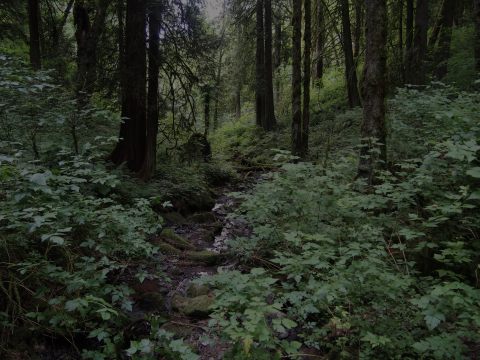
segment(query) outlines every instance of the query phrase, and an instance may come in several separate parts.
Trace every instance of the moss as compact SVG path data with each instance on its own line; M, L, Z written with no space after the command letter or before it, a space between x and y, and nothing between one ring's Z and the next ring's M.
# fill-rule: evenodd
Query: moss
M183 252L182 251L167 243L162 241L159 239L157 239L154 243L159 249L162 254L167 255L179 255Z
M188 297L192 298L204 295L208 295L210 292L210 290L208 286L194 283L191 283L188 287L186 291Z
M207 317L213 311L210 309L213 304L215 299L213 295L203 295L192 298L186 298L179 295L175 295L172 299L172 307L181 313L187 316L202 318Z
M168 244L173 246L178 249L185 250L193 250L196 248L190 242L181 236L177 234L171 229L166 228L162 230L161 236L162 240Z

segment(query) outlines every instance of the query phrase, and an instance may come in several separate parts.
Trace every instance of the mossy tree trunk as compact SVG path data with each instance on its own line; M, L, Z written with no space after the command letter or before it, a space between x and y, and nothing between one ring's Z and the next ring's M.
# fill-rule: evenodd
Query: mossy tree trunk
M256 88L255 86L256 94L256 124L261 127L265 121L265 59L264 24L263 14L264 6L263 0L257 0L256 3Z
M438 80L442 80L447 74L448 68L448 62L450 55L450 51L452 36L452 30L456 5L456 0L444 0L442 8L442 21L440 34L437 48L434 52L435 75ZM436 46L433 43L432 46Z
M342 31L343 37L342 41L345 61L345 69L348 97L348 103L350 108L356 107L361 105L359 92L358 91L358 84L356 67L355 64L352 46L351 23L350 21L349 0L341 0L340 5L341 9L342 27Z
M302 0L293 0L293 8L292 23L293 27L292 46L292 128L292 148L294 154L301 155L304 148L303 140L302 105L302 74L301 55L302 17Z
M311 59L312 37L312 29L311 6L311 0L304 0L304 12L305 16L304 35L304 56L303 61L304 65L303 74L303 99L302 142L303 147L302 150L302 154L305 155L308 153L309 131L310 117L310 95L311 73Z
M386 76L386 66L387 54L386 50L387 34L387 13L386 0L366 0L366 52L364 72L363 91L364 104L363 109L363 122L361 130L362 144L358 173L359 177L366 179L368 184L373 184L375 179L375 170L380 167L384 167L386 163L386 137L385 114Z
M272 44L272 4L271 0L264 0L265 18L264 30L265 32L265 54L264 58L265 62L265 116L263 126L264 130L269 131L273 130L276 126L276 122L274 106L273 81L273 64L272 51L273 53Z

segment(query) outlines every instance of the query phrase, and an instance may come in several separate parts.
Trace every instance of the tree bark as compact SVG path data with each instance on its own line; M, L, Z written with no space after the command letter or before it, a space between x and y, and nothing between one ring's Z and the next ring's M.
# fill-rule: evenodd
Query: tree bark
M261 127L265 122L265 60L264 26L263 13L264 5L263 0L257 0L256 5L256 124Z
M209 134L210 126L210 111L211 93L211 89L209 85L206 85L203 90L204 111L204 135L206 139Z
M125 67L121 81L123 89L124 98L122 100L122 116L123 122L120 129L119 141L110 158L115 164L119 165L126 162L129 169L134 172L138 172L141 168L145 158L146 140L146 48L145 44L146 34L146 9L145 0L127 0L125 42L125 58L124 63Z
M301 105L302 101L301 97L302 93L301 51L302 13L302 0L293 0L293 8L292 23L293 27L292 48L292 114L293 118L292 125L292 148L294 154L301 156L304 148L303 141L303 136L302 109Z
M242 114L241 109L241 84L240 86L237 82L237 85L235 89L235 115L236 119L238 119L240 118Z
M409 52L408 57L406 75L406 79L409 84L416 85L424 85L426 82L426 67L428 24L429 17L428 16L428 0L418 0L415 17L415 28L412 48Z
M280 74L278 73L282 63L282 29L280 17L275 15L274 20L275 35L274 40L274 71L276 75L275 78L275 99L277 103L280 101L281 85L281 81Z
M145 156L140 175L145 180L150 180L156 171L157 149L157 142L159 114L159 74L160 60L159 37L161 28L160 24L161 8L157 7L151 7L149 15L149 31L148 54L148 85L147 106L146 145Z
M356 64L357 59L360 54L361 48L361 40L362 30L364 18L362 0L354 0L355 10L355 21L354 34L353 45L354 43L353 52L353 56Z
M410 59L410 54L412 50L413 43L414 23L414 0L406 0L406 28L405 33L406 37L405 46L405 50L403 55L404 61L403 78L405 83L407 80L407 71L409 71L410 67L409 63Z
M29 47L30 63L33 69L36 71L41 69L41 60L40 37L40 13L39 0L28 0L29 29Z
M213 128L215 131L218 127L219 119L219 109L220 91L222 72L223 60L224 54L224 50L223 45L220 51L219 60L217 68L216 76L215 81L215 88L214 109Z
M475 68L477 72L480 72L480 0L474 0L474 12L475 34Z
M349 9L349 0L341 0L340 4L341 8L342 25L343 37L342 41L345 58L345 68L349 107L352 108L361 105L358 89L358 83L355 63L353 53L352 44L351 27Z
M366 54L364 71L363 92L364 103L363 114L363 122L361 130L362 142L361 153L358 172L358 176L365 179L370 186L375 180L375 169L385 167L386 163L386 137L385 114L386 74L386 64L387 54L386 50L387 34L387 13L386 0L366 0ZM379 148L379 154L374 150Z
M452 35L452 30L454 19L456 4L455 0L444 0L442 8L442 22L439 40L437 49L434 51L435 75L438 80L442 80L447 74L448 68L448 62L450 55L450 50Z
M272 5L271 0L264 0L265 12L265 76L265 117L263 126L264 130L269 131L273 130L276 126L276 122L274 106L273 87L273 70L272 47Z
M317 0L316 16L317 18L317 32L315 52L315 68L314 75L315 79L320 86L323 78L324 68L324 57L325 35L325 12L324 5L322 0Z
M105 20L110 0L102 0L97 3L94 20L91 22L89 14L90 9L84 0L76 0L74 8L74 16L75 34L77 46L77 96L80 101L81 106L85 105L88 101L88 99L93 92L97 76L97 48L99 39L105 27Z
M303 85L303 107L302 146L303 144L302 154L305 155L308 153L310 115L310 95L311 73L311 58L312 36L311 0L304 0L304 12L305 16L304 35L304 56L303 60L304 62Z

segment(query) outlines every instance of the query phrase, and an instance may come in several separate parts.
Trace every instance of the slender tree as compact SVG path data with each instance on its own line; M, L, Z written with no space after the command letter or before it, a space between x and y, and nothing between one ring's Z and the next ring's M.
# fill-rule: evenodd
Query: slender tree
M96 2L95 15L92 23L90 16L90 5L83 0L75 0L74 15L75 34L77 45L77 94L80 101L81 105L85 105L89 96L93 91L97 76L97 50L99 39L105 28L105 21L107 14L107 10L110 0L101 0Z
M358 91L358 86L357 73L353 53L352 44L351 27L349 9L349 0L341 0L340 2L342 23L342 31L343 37L342 41L345 58L345 70L347 86L348 98L349 107L353 108L361 105L359 92Z
M127 0L126 17L125 46L124 67L129 70L122 73L121 86L123 87L122 112L123 123L121 124L120 131L119 140L115 148L110 157L113 163L119 165L125 162L130 170L136 172L140 171L145 159L146 139L146 48L145 44L146 34L146 7L145 0Z
M161 28L160 24L161 10L160 5L149 9L148 23L149 27L148 36L148 84L146 129L147 133L146 138L146 143L145 156L140 175L145 180L149 180L155 172L157 157L157 140L159 120L159 72L160 62L159 39Z
M387 54L386 50L387 32L387 13L386 0L366 0L366 51L364 72L363 89L362 87L364 101L363 114L363 122L361 130L362 142L361 154L358 173L359 177L366 179L368 184L373 184L375 179L375 171L377 167L386 165L386 137L385 114L386 74L386 62ZM379 157L375 150L377 147L379 143Z
M406 72L406 81L411 84L416 85L424 85L426 81L426 64L428 33L428 22L429 18L428 9L428 0L417 0L417 4L415 16L415 27L412 47L408 53L407 67Z
M277 14L274 18L274 26L275 30L274 37L274 73L276 74L275 79L275 99L278 104L280 99L281 85L281 80L279 70L282 64L282 23L279 15Z
M354 0L355 17L355 21L353 41L353 55L356 63L359 54L360 56L361 44L361 40L364 18L364 9L362 0Z
M304 12L305 16L304 33L304 57L303 59L304 63L303 82L303 103L302 138L303 138L302 142L303 148L301 153L306 154L308 151L309 130L310 118L310 96L311 74L311 59L312 37L312 17L311 0L304 0Z
M303 155L304 147L303 140L302 103L302 75L301 52L302 26L302 0L293 0L293 6L292 23L293 27L292 48L292 113L293 117L292 126L292 137L293 153L299 155Z
M406 72L409 71L410 67L409 63L413 44L414 24L414 0L406 0L406 13L405 36L405 50L403 54L403 61L404 65L403 70L403 81L406 82L407 78Z
M474 12L475 34L475 67L478 72L480 72L480 0L474 0Z
M203 94L204 110L204 136L206 139L209 134L210 128L210 114L211 92L211 86L207 84L207 85L204 86L202 90Z
M40 11L39 0L28 0L29 32L30 35L29 40L29 46L30 64L34 70L39 70L41 67L41 59L40 36Z
M265 122L265 105L266 101L265 92L265 59L264 26L263 12L264 6L263 0L257 0L256 5L256 124L261 127Z
M324 71L324 58L325 34L325 10L323 0L317 0L316 7L316 39L315 48L314 77L317 83L321 85Z
M265 117L263 126L264 130L270 131L274 129L276 125L276 122L274 106L273 79L272 36L272 4L271 0L264 0L265 10L265 24L264 28L265 32L265 103Z
M434 52L435 75L437 79L442 80L446 76L448 68L448 60L450 56L450 51L452 35L452 30L456 5L456 0L444 0L442 8L442 22L440 34L437 48Z

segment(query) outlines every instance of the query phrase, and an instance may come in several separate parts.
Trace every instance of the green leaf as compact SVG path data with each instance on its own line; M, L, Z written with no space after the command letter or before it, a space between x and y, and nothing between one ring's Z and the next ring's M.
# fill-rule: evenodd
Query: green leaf
M468 175L475 178L480 178L480 167L474 167L466 172L467 174Z

